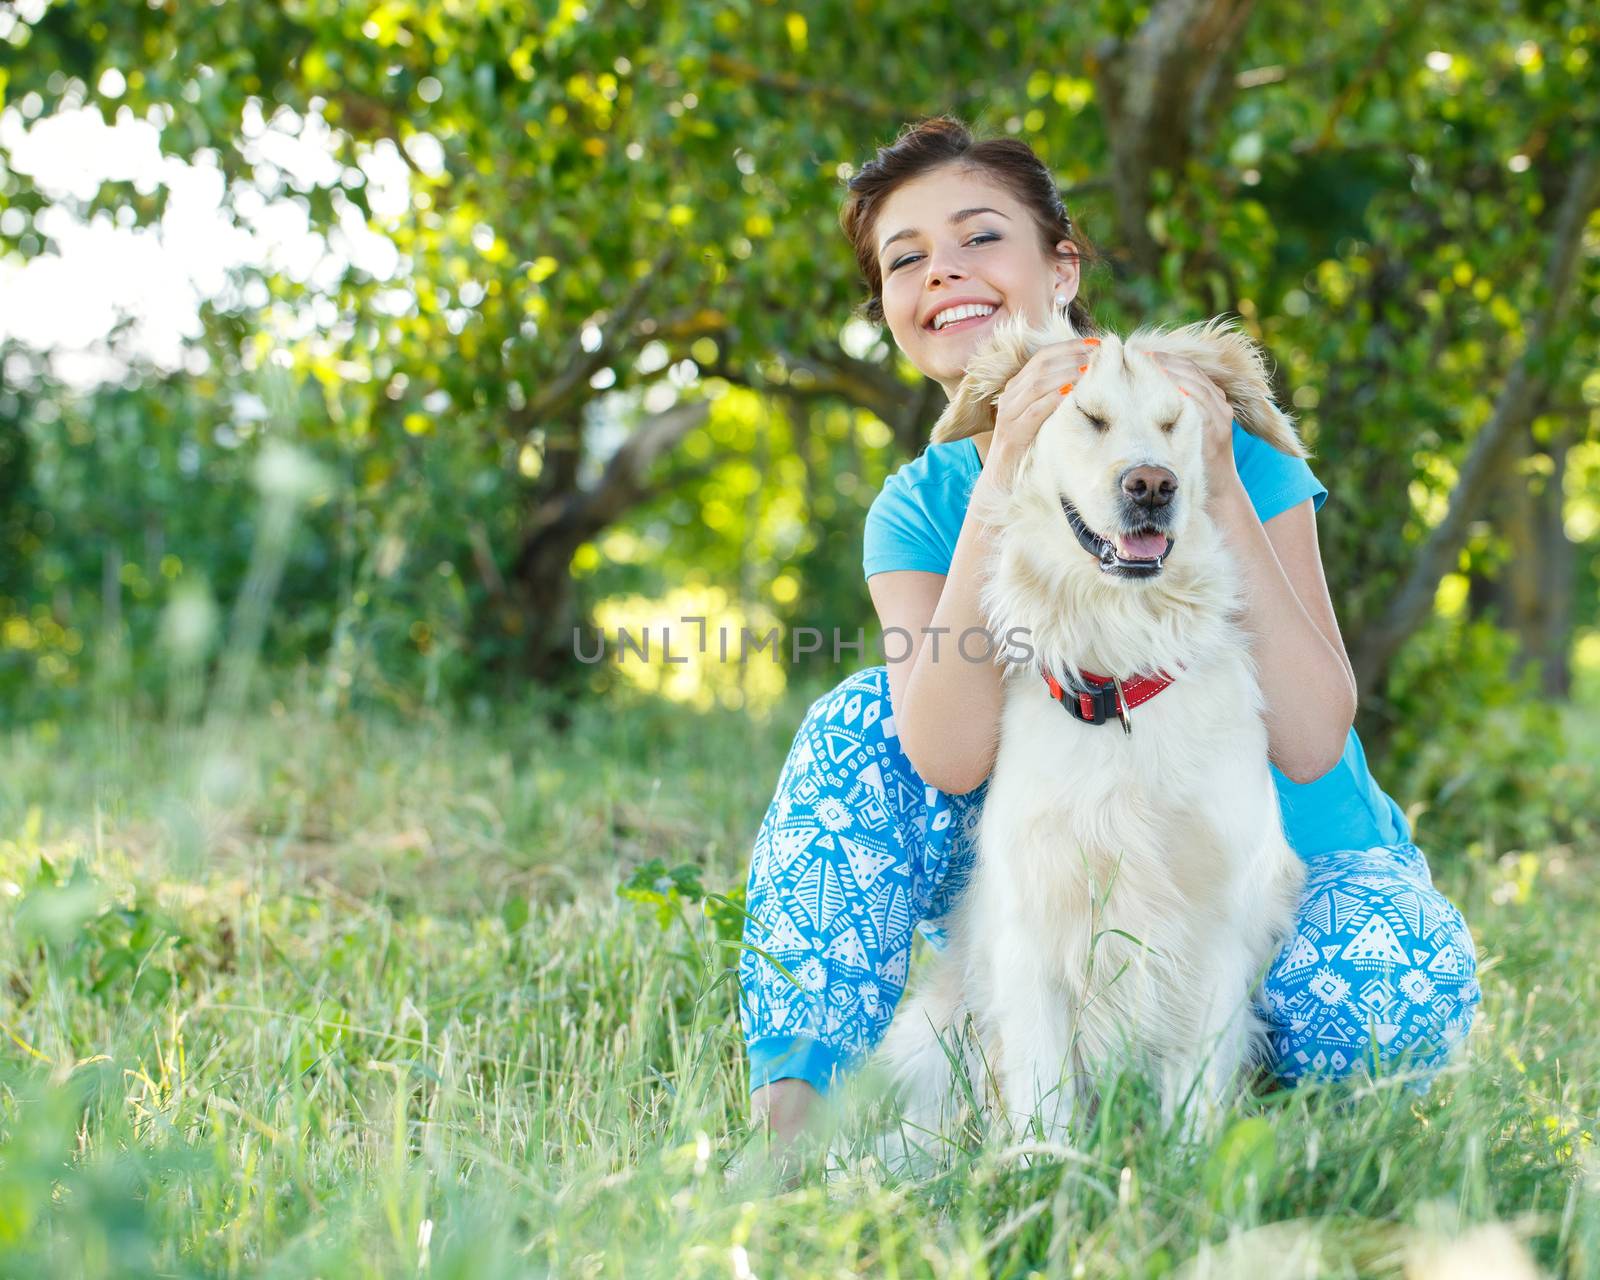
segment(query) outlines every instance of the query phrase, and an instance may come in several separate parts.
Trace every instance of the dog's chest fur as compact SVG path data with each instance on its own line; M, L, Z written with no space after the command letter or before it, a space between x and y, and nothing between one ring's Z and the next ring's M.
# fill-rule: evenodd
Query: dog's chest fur
M1218 845L1229 847L1249 832L1260 838L1273 794L1267 763L1267 737L1259 712L1259 694L1242 657L1226 656L1186 670L1172 684L1131 711L1132 735L1113 719L1100 726L1082 724L1050 696L1036 672L1018 672L1008 680L1002 714L1000 746L985 807L995 838L1031 827L1049 835L1048 844L1080 847L1094 860L1136 854L1181 876L1184 866Z
M1283 848L1257 690L1245 658L1236 652L1190 667L1179 680L1132 711L1134 733L1126 735L1120 723L1084 726L1050 697L1035 673L1019 673L1009 681L1002 716L1002 738L979 832L979 864L965 932L1024 939L1044 978L1082 1009L1078 1032L1096 1054L1110 1053L1129 1038L1158 1055L1184 1044L1195 1034L1183 1003L1187 982L1222 939L1237 946L1243 921L1278 917L1282 906L1263 890L1277 883Z

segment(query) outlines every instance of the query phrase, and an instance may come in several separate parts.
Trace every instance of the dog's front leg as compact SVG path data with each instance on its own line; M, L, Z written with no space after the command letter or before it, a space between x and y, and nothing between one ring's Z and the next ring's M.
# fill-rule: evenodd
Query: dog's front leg
M1170 1128L1177 1121L1176 1133L1179 1143L1196 1144L1215 1130L1226 1090L1213 1060L1186 1054L1166 1061L1161 1068L1159 1082L1163 1120Z
M1198 1022L1191 1049L1169 1055L1159 1072L1163 1116L1168 1124L1178 1119L1180 1141L1195 1142L1214 1132L1221 1114L1237 1090L1240 1072L1250 1055L1258 1020L1249 1008L1243 974L1226 975L1215 986Z
M1036 1116L1041 1123L1046 1141L1066 1143L1074 1108L1075 1081L1069 1069L1072 1056L1072 1011L1070 995L1049 973L1034 938L1010 938L993 949L994 1023L999 1042L999 1077L1002 1106L1019 1134L1026 1134Z

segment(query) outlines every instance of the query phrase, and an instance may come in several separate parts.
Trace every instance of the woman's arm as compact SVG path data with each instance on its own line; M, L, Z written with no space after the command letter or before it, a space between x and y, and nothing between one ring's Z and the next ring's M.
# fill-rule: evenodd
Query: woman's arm
M1357 688L1331 606L1317 548L1313 503L1310 498L1262 523L1238 473L1233 450L1234 411L1216 383L1185 358L1162 355L1156 362L1202 410L1208 510L1238 557L1246 591L1245 619L1265 703L1270 758L1284 774L1297 783L1313 782L1331 770L1343 753L1356 710Z
M963 794L979 786L992 770L998 744L1003 669L986 655L990 647L973 639L966 646L973 660L961 656L960 635L972 628L988 629L979 604L980 574L994 552L994 531L971 515L980 487L999 483L987 460L960 532L948 575L911 571L879 572L867 581L885 636L886 658L896 658L908 647L906 660L886 663L899 740L914 769L925 782L949 794ZM909 644L889 632L896 627L910 634Z
M1236 478L1214 498L1213 515L1238 559L1247 594L1245 616L1266 708L1270 758L1284 774L1297 783L1313 782L1331 770L1342 756L1356 709L1356 684L1337 624L1320 561L1312 502L1310 498L1261 524L1244 487Z

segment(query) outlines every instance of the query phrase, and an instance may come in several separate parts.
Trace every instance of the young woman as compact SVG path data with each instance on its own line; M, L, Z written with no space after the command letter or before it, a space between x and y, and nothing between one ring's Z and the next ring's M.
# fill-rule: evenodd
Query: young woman
M978 604L980 569L993 550L990 532L964 515L977 486L1006 486L1034 436L1093 351L1094 322L1078 295L1086 243L1071 224L1049 171L1024 143L1011 139L976 141L962 123L944 116L909 127L854 178L840 218L872 295L864 314L886 325L905 357L953 396L969 359L1001 316L1065 310L1082 339L1041 348L999 397L992 432L932 446L889 478L866 518L864 569L892 661L854 674L812 705L797 735L756 841L748 885L746 943L741 966L741 1012L751 1063L752 1108L783 1139L792 1138L829 1082L878 1044L905 986L914 929L939 946L939 923L966 882L1001 709L1001 666L963 658L954 638L985 623ZM1397 1059L1435 1070L1468 1031L1479 998L1473 942L1460 912L1437 891L1400 808L1374 782L1353 727L1356 688L1321 568L1314 517L1328 493L1307 466L1241 431L1217 387L1190 366L1166 370L1208 413L1210 511L1239 557L1249 592L1249 628L1267 708L1270 750L1287 836L1309 868L1295 931L1269 972L1263 992L1276 1074L1290 1083L1306 1075L1339 1076Z

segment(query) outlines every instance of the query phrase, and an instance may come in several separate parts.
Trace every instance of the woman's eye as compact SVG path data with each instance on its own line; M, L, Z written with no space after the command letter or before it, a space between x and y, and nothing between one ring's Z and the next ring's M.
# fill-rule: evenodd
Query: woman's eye
M1002 238L996 233L979 233L967 241L968 245L989 241L995 241ZM912 254L896 260L889 268L889 272L892 273L905 263L912 261L922 255Z

